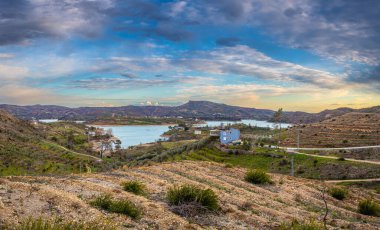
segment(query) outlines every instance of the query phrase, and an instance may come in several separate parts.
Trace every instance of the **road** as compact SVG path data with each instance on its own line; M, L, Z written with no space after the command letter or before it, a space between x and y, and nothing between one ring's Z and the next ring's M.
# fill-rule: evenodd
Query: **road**
M362 149L379 148L380 148L380 145L377 145L373 146L365 146L353 147L349 147L333 148L301 148L285 147L278 147L282 149L293 150L347 150Z
M327 180L323 182L330 183L334 183L349 182L380 182L380 178L373 178L371 179L354 179L338 180Z
M296 154L309 156L322 158L331 159L339 159L339 157L331 156L325 156L313 154L304 153L298 152L290 148L287 148L286 151L291 154ZM347 161L357 162L362 163L366 163L380 165L380 161L374 161L364 160L360 160L349 158L343 158Z
M102 161L102 159L98 157L86 154L76 152L69 149L65 147L52 142L47 141L48 143L64 150L74 154L83 156L95 159L98 161Z

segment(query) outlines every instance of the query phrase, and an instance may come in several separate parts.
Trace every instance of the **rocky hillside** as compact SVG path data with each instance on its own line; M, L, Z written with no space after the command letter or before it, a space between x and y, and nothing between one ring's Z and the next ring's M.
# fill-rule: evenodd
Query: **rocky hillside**
M43 130L31 125L29 122L18 119L6 112L0 110L0 175L46 174L55 173L59 174L72 172L76 172L80 170L80 164L82 164L84 170L86 166L94 169L100 166L96 159L77 154L54 143L46 139Z
M295 178L287 176L272 174L273 185L253 185L243 180L246 170L239 168L227 168L221 164L206 162L196 162L186 161L179 163L166 163L99 174L86 174L64 177L8 177L0 179L0 223L10 223L14 225L28 217L48 219L58 216L64 220L75 220L83 222L89 222L95 220L107 220L111 223L116 224L121 228L144 229L199 229L208 227L222 229L274 229L282 223L295 219L302 223L310 219L320 222L323 215L324 207L321 190L331 186L317 181ZM218 195L220 210L216 212L200 214L186 217L176 214L173 207L168 204L165 198L167 190L174 185L192 184L211 189ZM327 218L327 223L330 228L369 229L376 229L380 228L380 222L378 218L357 214L357 202L372 195L369 190L352 188L345 200L339 201L326 194L326 199L330 212ZM116 199L126 198L144 211L140 219L132 219L122 214L113 214L106 211L102 211L89 205L90 200L102 194L109 194ZM138 180L147 186L148 196L140 196L124 191L120 185L123 181Z
M321 122L303 125L294 126L288 129L285 134L286 138L281 145L286 146L296 146L297 136L298 129L300 133L300 147L338 147L361 146L380 145L380 114L374 113L364 113L352 112L343 115L327 119Z

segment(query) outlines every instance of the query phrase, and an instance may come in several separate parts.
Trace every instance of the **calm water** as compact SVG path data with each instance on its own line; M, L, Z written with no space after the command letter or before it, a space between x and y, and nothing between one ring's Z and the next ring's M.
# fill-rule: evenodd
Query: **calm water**
M169 126L165 125L138 126L129 125L131 126L95 126L107 130L111 128L113 132L113 135L121 140L122 144L121 143L122 148L126 148L130 146L133 146L141 144L154 142L160 139L166 139L160 136L165 132L169 130Z
M248 125L260 127L264 127L273 128L275 124L271 122L266 121L262 121L249 119L244 119L246 120L236 121L206 121L206 123L204 124L199 124L195 126L199 127L203 127L207 126L212 127L220 126L222 122L225 125L231 124L235 124L242 123ZM281 126L282 128L286 128L292 125L290 124L282 123Z

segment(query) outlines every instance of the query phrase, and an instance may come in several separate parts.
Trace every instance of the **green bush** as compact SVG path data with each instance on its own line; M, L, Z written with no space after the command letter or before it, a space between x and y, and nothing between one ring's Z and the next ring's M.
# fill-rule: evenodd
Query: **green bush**
M141 195L143 196L147 194L145 185L138 181L126 181L128 182L124 182L120 185L122 186L124 191L130 192L135 194L137 195Z
M328 191L329 194L336 199L341 200L343 200L347 195L348 191L346 189L338 187L332 187L334 188L330 188Z
M166 197L170 205L179 205L191 203L195 202L202 206L211 211L215 211L219 208L218 199L217 195L215 194L213 190L209 189L202 189L196 186L192 185L184 185L180 187L174 187L170 188L168 192Z
M244 179L248 182L255 184L273 184L273 182L270 177L265 171L259 170L251 170L247 172Z
M318 223L315 221L311 221L307 223L301 223L296 220L294 220L290 223L282 223L279 228L279 230L323 230L324 228L324 226L322 224Z
M109 211L111 212L123 214L127 215L135 219L140 217L141 216L141 212L139 208L127 199L122 199L124 200L118 200L112 201L111 206L110 204Z
M123 214L130 216L130 217L135 219L140 217L142 213L138 207L128 200L127 199L117 200L113 200L111 196L107 194L108 195L100 195L90 202L90 205L94 206L94 207L102 209L111 212Z
M379 204L375 201L371 199L367 199L359 202L358 207L358 212L365 215L374 216L380 216L380 208Z

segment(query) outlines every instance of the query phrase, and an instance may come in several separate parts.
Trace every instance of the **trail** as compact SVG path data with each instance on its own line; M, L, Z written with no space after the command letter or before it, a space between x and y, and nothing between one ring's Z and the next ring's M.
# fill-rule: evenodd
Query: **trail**
M69 152L74 154L83 156L92 158L98 161L102 161L102 159L98 157L87 154L79 153L71 150L65 147L52 142L46 141L46 142L55 146Z
M298 152L292 149L288 148L289 149L286 149L288 153L292 154L296 154L309 156L322 158L331 159L339 159L339 157L329 156L325 156L313 154L304 153ZM343 158L347 161L363 163L373 164L378 165L380 165L380 161L374 161L364 160L360 160L349 158Z
M327 180L323 182L330 183L334 183L349 182L380 182L380 178L373 178L371 179L355 179L339 180Z
M278 147L282 149L293 150L347 150L362 149L379 148L380 148L380 145L376 145L374 146L366 146L348 147L330 148L305 148L287 147Z

